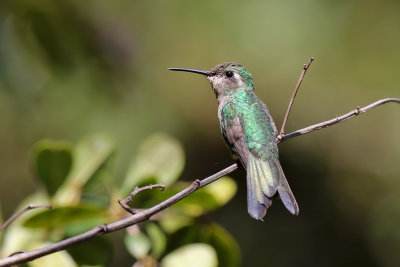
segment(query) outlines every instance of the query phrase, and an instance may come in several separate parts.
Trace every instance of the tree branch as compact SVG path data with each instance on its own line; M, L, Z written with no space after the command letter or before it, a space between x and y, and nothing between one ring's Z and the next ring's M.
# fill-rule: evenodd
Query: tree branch
M2 231L15 220L23 214L28 211L34 209L39 208L43 208L52 209L52 206L46 205L34 205L32 204L28 206L19 211L14 214L0 226L0 232Z
M230 173L237 169L237 164L234 164L202 180L195 180L190 186L164 201L152 207L134 215L110 224L106 224L98 226L84 233L66 239L41 248L26 252L22 252L0 260L0 266L10 266L29 261L45 256L83 242L99 236L125 228L147 220L152 216L156 214L179 201L192 193L198 189L215 181L221 177Z
M124 219L108 224L98 226L86 232L35 250L19 253L0 260L0 267L13 265L33 260L67 248L71 246L105 234L113 232L136 224L147 220L152 216L160 212L184 198L200 188L205 186L232 172L238 168L238 164L234 164L202 180L195 180L190 186L162 202L152 207L142 211ZM380 105L392 102L400 104L400 99L394 98L386 98L375 102L365 107L354 110L339 117L304 128L283 136L278 142L282 142L291 138L324 128L336 124L353 117L370 110Z
M277 140L278 143L295 137L301 135L325 128L344 121L351 118L359 115L379 106L391 102L400 104L400 99L396 98L385 98L372 103L362 108L359 107L359 106L355 109L345 114L332 119L300 129L298 130L283 136L282 138Z
M153 185L149 185L141 187L140 188L136 186L132 193L126 198L123 200L119 199L118 201L121 206L128 212L134 215L135 213L136 215L139 211L130 207L129 206L127 203L132 201L133 197L140 192L146 190L150 190L154 188L161 188L161 191L164 191L165 187L164 185L160 184L155 184Z
M277 138L280 140L283 138L284 134L285 126L289 115L295 98L306 73L314 59L315 58L311 58L307 64L304 64L303 69L301 73L295 88L293 92L292 96L289 102L288 108L286 113L282 124L281 129Z

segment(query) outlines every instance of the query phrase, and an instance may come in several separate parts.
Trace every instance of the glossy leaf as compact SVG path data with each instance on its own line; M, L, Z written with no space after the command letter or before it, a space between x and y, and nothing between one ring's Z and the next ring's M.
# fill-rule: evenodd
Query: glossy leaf
M72 146L70 143L63 141L46 140L42 140L35 144L33 150L33 162L34 168L36 175L44 186L47 192L51 196L55 194L55 193L64 182L67 178L71 170L72 164Z
M177 180L183 169L184 165L184 152L180 143L174 138L163 133L158 133L150 136L142 143L136 157L132 163L129 170L123 186L123 190L130 190L135 186L140 184L142 180L152 176L156 177L158 183L164 184L166 187Z
M217 255L214 249L210 245L199 243L195 244L191 244L183 246L173 251L164 257L161 263L161 267L214 267L218 266L218 260ZM220 266L225 266L224 264Z
M141 259L145 257L149 252L151 247L151 243L149 239L145 234L141 232L138 232L133 234L127 233L124 238L124 242L127 249L129 253L137 259Z
M187 226L191 224L193 220L193 218L188 216L181 211L181 210L170 207L170 208L165 211L164 216L161 217L159 222L163 229L168 233L172 233L183 227Z
M237 191L237 184L232 178L225 176L214 182L206 186L204 189L214 197L219 206L223 206L233 198Z
M107 160L113 152L115 147L113 141L109 136L101 134L97 134L88 137L79 142L76 146L74 156L74 164L70 174L68 177L68 181L56 196L55 202L60 205L76 204L79 202L83 186L87 183L90 178L93 177L100 168Z
M199 216L205 213L216 209L226 204L235 194L237 190L237 186L235 181L231 178L227 177L222 177L217 181L205 187L200 189L182 200L174 205L171 209L178 209L185 214L189 216ZM177 193L190 185L186 182L182 182L175 185L171 189L167 189L162 197L167 197Z
M71 267L77 267L78 265L67 251L63 250L56 253L45 256L47 257L42 257L28 263L28 266L33 267L52 267L56 266ZM40 244L35 244L36 246L29 249L34 249L38 247L43 247L47 245L51 245L48 243L44 243Z
M167 241L167 239L164 233L159 227L157 224L153 223L149 223L147 224L146 225L146 231L151 241L151 247L152 245L151 253L155 258L159 258L164 252L166 247Z
M196 223L198 224L192 224L179 230L175 232L170 236L169 241L168 251L175 249L183 245L189 244L195 242L199 242L206 243L210 245L215 249L217 253L220 266L240 266L240 252L239 247L234 238L224 229L216 224L205 224L207 225Z
M36 214L41 213L44 209L32 209L22 214L19 218L14 221L2 232L3 236L3 242L1 246L0 252L1 256L5 257L16 251L30 250L29 249L32 243L36 244L43 236L43 229L39 229L27 228L22 226L23 222ZM31 195L28 196L15 208L14 213L22 209L27 207L30 203L47 204L48 202L48 196L44 190L40 190Z
M80 266L85 265L99 265L106 266L110 261L112 257L112 253L113 251L111 242L105 237L97 237L97 238L89 240L85 242L71 247L67 249L68 252Z
M51 210L46 210L34 215L30 218L23 224L25 227L34 228L54 229L58 228L65 229L67 235L72 235L80 233L102 223L106 222L108 220L108 216L103 209L91 206L82 206L61 207L55 208Z

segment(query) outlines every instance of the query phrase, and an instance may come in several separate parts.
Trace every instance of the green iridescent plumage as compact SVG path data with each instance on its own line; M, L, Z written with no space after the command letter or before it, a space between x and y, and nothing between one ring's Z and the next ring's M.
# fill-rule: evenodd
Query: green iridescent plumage
M298 214L299 211L297 203L287 182L279 161L279 155L276 140L277 130L268 109L262 101L255 95L253 81L251 73L238 63L227 62L218 65L210 71L206 71L191 69L171 69L173 70L188 71L203 74L211 83L218 100L218 116L220 121L221 131L227 144L238 158L247 171L247 189L248 211L251 216L256 219L261 219L265 216L266 212L272 201L272 197L278 192L279 196L286 207L292 214Z

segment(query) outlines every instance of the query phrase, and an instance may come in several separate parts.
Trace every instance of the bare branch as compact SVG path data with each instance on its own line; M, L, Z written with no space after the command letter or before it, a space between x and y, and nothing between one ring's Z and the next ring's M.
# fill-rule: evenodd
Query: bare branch
M9 266L33 260L44 256L67 248L73 245L86 241L95 237L99 236L122 229L147 220L153 215L158 213L189 195L198 189L211 183L217 180L221 177L237 169L237 164L234 164L202 180L195 180L190 186L164 201L152 207L134 215L110 224L106 224L98 226L82 234L69 238L35 250L20 253L0 260L0 267Z
M52 209L52 206L46 205L36 205L30 204L30 205L17 212L14 214L0 226L0 232L2 231L8 226L15 220L23 214L28 211L33 209L42 208Z
M160 212L184 198L200 188L207 185L232 172L238 168L238 164L234 164L202 180L195 180L190 186L162 202L148 209L140 211L130 208L126 203L130 201L139 192L157 187L158 188L164 188L164 185L151 185L140 188L136 187L134 191L124 200L118 200L122 207L134 215L110 224L106 224L98 226L86 232L35 250L24 252L19 252L8 257L0 260L0 267L5 266L10 266L36 259L67 248L74 245L102 235L128 227L147 220L152 216ZM370 110L380 105L392 102L400 104L400 99L394 98L388 98L377 101L365 107L356 109L339 117L307 127L288 134L284 136L284 128L296 95L305 74L310 65L314 58L311 58L308 64L305 64L289 104L280 133L277 138L278 143L285 141L291 138L324 128L336 124ZM49 206L33 206L31 205L15 214L1 226L0 231L25 212L33 208L52 208Z
M282 138L276 140L279 143L295 137L301 135L325 128L344 121L351 118L359 115L379 106L391 102L400 104L400 99L396 98L385 98L372 103L362 108L358 107L355 109L345 114L335 118L316 124L307 127L293 132L283 136Z
M238 164L234 164L202 180L195 180L190 186L164 201L150 208L137 213L129 217L110 224L106 224L98 226L82 234L54 243L45 247L30 251L19 253L0 260L0 267L5 266L10 266L39 258L67 248L74 245L105 234L125 228L147 220L152 216L158 213L179 201L192 193L198 189L207 185L232 172L238 168ZM283 136L284 137L276 142L282 142L292 138L336 124L370 110L380 105L392 102L400 104L400 99L394 98L385 98L377 101L363 108L358 108L348 113L334 119L323 122L304 128ZM131 198L140 191L151 189L150 186L135 189L130 196ZM162 187L162 185L158 185L157 187ZM153 189L156 185L152 185Z
M281 129L279 133L278 138L279 140L283 138L284 134L285 126L289 115L295 98L306 73L314 59L315 58L311 58L307 64L304 64L303 69L301 73L289 103L288 108L283 121Z
M141 187L140 188L136 186L132 193L125 199L123 200L119 199L118 201L121 206L128 212L134 215L138 213L138 210L129 207L127 203L132 201L132 198L137 194L142 191L151 189L156 188L161 188L161 191L164 191L165 187L164 185L160 184L156 184L154 185L149 185Z

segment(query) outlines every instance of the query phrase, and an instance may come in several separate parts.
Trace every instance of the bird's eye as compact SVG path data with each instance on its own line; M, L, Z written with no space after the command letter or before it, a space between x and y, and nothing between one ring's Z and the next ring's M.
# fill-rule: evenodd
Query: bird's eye
M234 73L232 71L228 71L225 73L226 77L230 78L233 77Z

